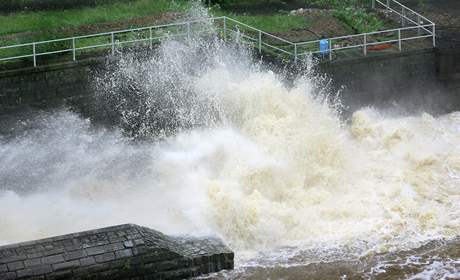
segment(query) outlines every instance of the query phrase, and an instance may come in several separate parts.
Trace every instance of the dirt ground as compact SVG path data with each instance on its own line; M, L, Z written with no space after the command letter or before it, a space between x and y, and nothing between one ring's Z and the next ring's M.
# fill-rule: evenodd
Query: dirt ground
M433 21L437 27L438 47L445 48L460 48L460 0L401 0L401 3L417 11L420 11L422 15Z
M307 9L296 10L294 14L306 17L308 24L309 28L295 29L288 32L285 32L274 34L293 42L299 42L311 40L315 40L323 38L327 38L337 36L341 36L353 33L353 30L348 26L333 16L331 10L314 8Z

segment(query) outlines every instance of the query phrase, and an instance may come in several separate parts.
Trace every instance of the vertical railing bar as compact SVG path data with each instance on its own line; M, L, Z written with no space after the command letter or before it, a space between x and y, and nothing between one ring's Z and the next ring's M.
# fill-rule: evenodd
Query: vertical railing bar
M420 15L417 14L417 26L419 26L419 28L417 30L417 34L420 35L421 33L420 25L421 25Z
M115 33L111 32L111 43L112 51L112 55L115 55L115 45L114 34Z
M399 51L402 51L402 46L401 33L401 29L398 29L398 47Z
M259 29L258 36L258 44L259 54L261 53L262 49L262 33Z
M190 22L187 22L187 37L190 42L191 39L191 29Z
M363 43L363 50L364 56L367 56L367 33L364 34Z
M406 7L402 6L401 17L401 23L402 27L405 27L405 17L406 15L405 8Z
M36 43L33 43L33 63L34 67L37 67L36 54Z
M329 39L329 60L332 61L332 39Z
M76 61L76 41L74 36L72 39L72 47L73 61Z
M153 31L151 27L149 29L149 44L151 50L153 47Z
M224 23L223 21L224 31L223 30L224 41L228 40L227 39L227 17L224 17Z
M297 64L298 57L297 44L298 43L294 43L294 63Z
M437 25L433 24L433 32L432 30L433 36L433 47L436 47L436 26Z

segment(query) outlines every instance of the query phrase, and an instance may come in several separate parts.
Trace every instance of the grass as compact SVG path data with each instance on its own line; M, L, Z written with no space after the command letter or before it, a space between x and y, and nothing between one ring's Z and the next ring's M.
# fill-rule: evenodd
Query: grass
M147 16L152 16L161 14L167 12L182 12L188 9L190 5L188 1L184 0L134 0L129 2L102 5L92 8L80 8L61 10L12 13L7 15L0 15L0 37L0 46L10 45L68 37L87 34L88 32L83 31L77 34L69 28L77 28L81 26L125 20ZM71 41L62 41L40 45L37 45L37 53L71 48ZM0 50L0 58L4 57L24 55L32 53L32 47L28 46L26 47ZM81 40L76 44L81 47L91 44L96 44L102 40L106 43L107 39L96 38ZM82 52L89 52L92 50L87 50Z
M100 5L90 8L81 7L73 9L45 11L21 12L4 15L0 15L0 46L53 39L88 34L83 28L80 35L76 33L75 29L86 25L94 25L126 20L148 16L154 16L169 12L185 12L191 5L189 0L131 0L131 1ZM223 5L211 7L211 13L216 16L227 16L270 33L282 33L309 27L308 17L287 14L276 11L265 12L261 14L249 14L238 12L232 12ZM384 25L374 15L361 8L355 9L349 7L359 7L363 0L301 0L311 4L335 9L334 15L358 32L375 31ZM245 5L253 7L258 5L265 6L273 3L283 5L279 0L227 0L233 5ZM58 42L48 45L43 45L39 51L52 51L61 48L69 48L70 42ZM0 50L0 57L16 55L31 51L29 46L27 50L16 49L6 50ZM101 39L90 39L96 41Z
M338 9L334 11L334 16L336 17L349 26L357 33L364 33L382 30L384 27L384 23L377 17L372 13L367 12L360 8L353 8L347 7L342 9Z
M171 11L180 12L185 11L190 5L188 0L135 0L133 1L102 5L92 8L81 8L53 11L20 12L8 15L0 15L0 36L18 33L46 31L46 38L33 38L34 40L56 38L63 33L63 29L87 25L110 22L155 15ZM350 9L361 4L362 0L307 0L307 3L336 9L335 16L353 28L356 32L375 30L384 25L375 16L362 9ZM276 13L256 15L238 14L230 12L223 8L215 7L212 10L215 15L226 15L269 32L282 32L307 27L308 23L305 17ZM279 2L278 0L228 0L229 4L243 6L247 5L255 6Z
M135 0L124 3L120 2L112 4L101 5L93 8L80 8L61 10L24 12L14 13L7 15L0 15L0 35L5 37L0 39L0 45L8 45L62 38L85 34L75 34L75 30L71 31L68 29L74 29L84 25L90 25L125 20L147 16L152 16L161 14L167 12L185 12L190 6L190 2L186 0ZM307 20L301 16L292 16L284 14L278 14L254 16L241 14L234 14L222 9L215 7L210 11L217 16L226 15L248 24L269 32L283 32L298 28L302 28L307 26ZM44 45L42 50L54 50L66 47L71 43L67 42L58 42L51 45ZM19 50L19 53L25 51L18 49L12 49L10 50L0 50L0 57L15 55ZM28 48L25 52L30 53Z
M237 20L246 24L270 33L284 32L308 27L308 22L307 18L302 16L288 15L240 15L232 13L226 13L219 11L214 13L215 15L220 16L225 15Z
M189 7L189 3L184 0L178 0L174 1L168 0L140 0L124 3L118 3L107 5L103 5L92 8L83 8L53 11L23 12L0 16L0 36L17 33L50 30L77 27L83 25L94 24L128 19L174 11L184 11Z

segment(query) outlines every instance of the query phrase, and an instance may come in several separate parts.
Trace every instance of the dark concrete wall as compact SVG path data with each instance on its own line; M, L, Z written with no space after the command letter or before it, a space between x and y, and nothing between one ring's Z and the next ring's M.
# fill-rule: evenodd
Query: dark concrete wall
M91 81L91 73L94 69L103 65L105 60L103 57L96 59L88 59L80 61L48 66L43 66L35 68L25 68L16 70L0 72L0 113L7 113L23 106L27 106L37 108L52 108L60 106L69 106L79 110L88 110L87 106L90 101L92 92Z
M320 71L327 73L333 79L336 86L344 86L342 97L349 112L366 105L380 107L396 107L410 111L425 110L432 113L445 113L460 109L460 51L455 49L441 50L428 49L385 55L363 57L355 59L320 63L319 67ZM91 82L93 71L103 69L107 59L99 58L67 63L59 65L0 72L0 115L24 106L40 108L54 107L63 105L68 106L88 116L93 115L91 103L94 92Z
M344 85L342 96L345 104L352 111L363 106L373 106L382 108L395 107L405 111L414 111L423 110L433 113L445 113L460 109L460 71L459 66L460 51L455 52L442 50L428 49L424 50L409 51L397 54L364 57L350 60L343 60L335 62L324 62L319 65L320 70L332 77L336 86Z
M157 231L131 224L117 226L32 241L0 247L0 280L15 279L182 279L227 269L233 269L234 253L219 240L212 238L197 239L173 237L167 236Z

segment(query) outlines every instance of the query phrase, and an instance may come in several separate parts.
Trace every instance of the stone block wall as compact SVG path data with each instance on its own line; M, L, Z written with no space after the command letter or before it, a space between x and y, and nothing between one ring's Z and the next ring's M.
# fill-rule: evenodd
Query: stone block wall
M227 269L233 269L234 253L218 239L210 238L199 239L167 236L155 230L131 224L117 226L87 231L0 247L0 280L21 279L182 279Z

